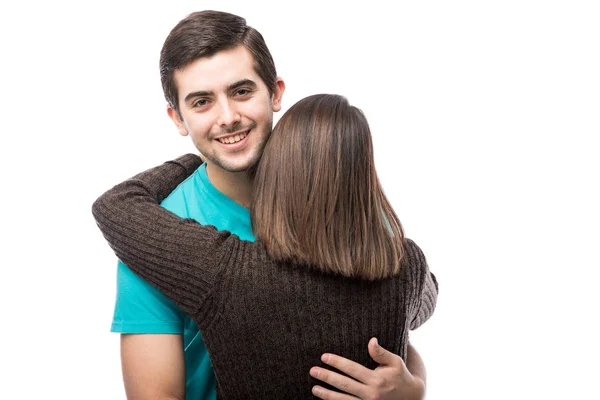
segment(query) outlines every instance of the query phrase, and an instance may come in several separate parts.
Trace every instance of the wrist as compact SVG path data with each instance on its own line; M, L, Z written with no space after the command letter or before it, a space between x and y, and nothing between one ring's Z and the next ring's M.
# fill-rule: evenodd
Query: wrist
M415 400L421 400L425 399L426 389L426 385L425 381L421 378L417 376L413 376L412 379L411 389L412 388L410 399Z

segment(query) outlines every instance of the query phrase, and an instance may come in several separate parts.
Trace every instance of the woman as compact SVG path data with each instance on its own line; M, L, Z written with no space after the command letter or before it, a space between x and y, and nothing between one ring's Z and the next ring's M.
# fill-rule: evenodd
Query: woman
M181 219L159 206L160 201L200 165L199 157L188 155L142 173L105 193L93 204L93 213L101 230L118 257L133 270L164 293L197 322L211 356L221 398L305 398L315 383L307 373L311 366L322 364L319 359L323 348L374 368L363 344L375 335L382 345L405 359L409 329L415 329L432 315L437 297L437 284L418 245L405 237L400 223L382 191L375 172L370 131L364 115L339 95L315 95L302 100L289 109L276 126L265 149L255 175L252 214L256 242L242 241L236 236L189 219Z

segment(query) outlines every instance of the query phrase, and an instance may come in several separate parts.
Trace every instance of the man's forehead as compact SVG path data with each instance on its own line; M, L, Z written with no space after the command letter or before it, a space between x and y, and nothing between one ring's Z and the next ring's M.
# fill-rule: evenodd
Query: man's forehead
M231 49L219 52L210 57L203 57L195 60L183 68L175 71L174 78L180 90L189 91L211 91L215 92L227 90L232 85L239 81L246 80L254 81L259 86L262 82L254 68L253 58L249 51L243 47Z

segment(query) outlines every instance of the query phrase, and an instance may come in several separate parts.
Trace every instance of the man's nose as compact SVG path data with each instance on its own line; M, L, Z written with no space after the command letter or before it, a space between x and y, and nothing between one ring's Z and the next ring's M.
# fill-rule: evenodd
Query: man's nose
M220 102L219 116L218 117L217 124L222 128L226 128L231 127L237 123L241 122L241 116L234 103L234 102L229 99L227 99Z

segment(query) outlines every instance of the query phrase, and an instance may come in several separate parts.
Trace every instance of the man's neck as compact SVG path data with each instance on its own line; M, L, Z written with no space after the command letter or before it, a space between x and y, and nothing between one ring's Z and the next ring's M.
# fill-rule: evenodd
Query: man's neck
M209 180L215 188L235 202L246 208L249 208L251 203L251 196L252 182L246 171L236 172L229 172L207 161L206 169Z

